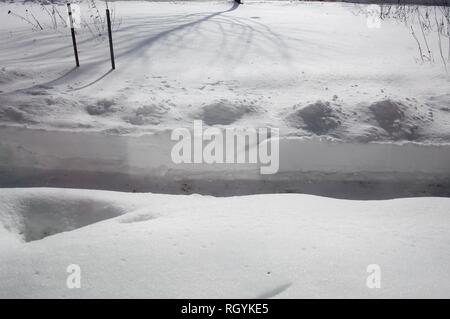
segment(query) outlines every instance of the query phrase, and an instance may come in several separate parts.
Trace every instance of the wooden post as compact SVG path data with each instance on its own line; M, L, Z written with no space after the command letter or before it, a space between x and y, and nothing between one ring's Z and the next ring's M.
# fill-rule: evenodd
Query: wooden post
M73 45L76 64L77 68L78 67L80 66L79 61L77 47L75 35L72 13L70 3L67 3L68 10L69 20L71 31Z
M109 40L110 52L112 69L114 70L115 69L114 48L113 50L112 32L111 27L110 12L108 8L106 9L107 23Z

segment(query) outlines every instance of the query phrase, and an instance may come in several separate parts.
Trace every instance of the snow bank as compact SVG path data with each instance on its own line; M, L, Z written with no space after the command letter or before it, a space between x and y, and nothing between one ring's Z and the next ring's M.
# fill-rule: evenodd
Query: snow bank
M450 258L449 252L450 199L442 198L400 199L384 201L350 201L291 194L218 198L195 195L190 196L122 193L95 191L47 189L0 189L0 243L4 244L6 235L15 230L2 231L6 220L13 218L21 219L31 200L36 209L28 212L29 227L54 226L56 220L82 221L89 226L59 233L31 242L2 246L0 250L0 297L5 298L127 298L304 298L332 297L397 298L446 298L450 297L449 276ZM81 267L81 289L67 289L67 267L73 263ZM369 289L366 285L369 264L378 264L381 268L381 289ZM51 213L54 218L32 219L33 214L41 217Z

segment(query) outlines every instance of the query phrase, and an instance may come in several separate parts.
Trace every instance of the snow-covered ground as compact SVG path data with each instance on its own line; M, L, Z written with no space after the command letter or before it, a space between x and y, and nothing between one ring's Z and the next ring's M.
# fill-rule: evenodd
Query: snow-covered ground
M195 195L131 194L88 190L36 189L2 189L0 207L0 298L29 297L82 297L225 298L380 297L399 297L450 298L450 222L448 198L399 199L383 201L347 201L296 194L263 195L223 198ZM68 289L66 269L71 263L81 267L81 289ZM366 267L375 263L381 268L381 288L368 288L366 281L369 274Z
M239 7L228 1L186 2L125 2L113 3L116 11L114 39L117 69L110 73L108 40L101 41L85 28L77 30L81 67L74 70L74 59L69 29L61 27L56 31L44 25L51 23L44 11L33 5L0 3L0 124L63 130L91 130L119 134L134 134L191 125L193 119L202 119L207 125L260 126L279 127L282 135L327 135L350 141L409 140L425 142L448 142L450 137L450 80L439 57L436 33L428 36L428 44L434 55L435 63L418 63L418 49L409 27L393 20L381 21L381 28L367 28L367 6L344 3L250 1ZM23 13L27 6L44 26L44 31L32 31L30 25L6 12ZM92 13L82 5L82 14ZM448 42L443 39L444 51Z
M115 2L114 37L117 70L110 71L109 50L103 29L101 38L83 27L77 31L81 68L75 68L69 29L52 30L47 14L35 4L0 3L0 298L34 297L277 298L326 297L450 297L450 199L432 196L450 196L450 79L438 55L436 35L426 37L435 62L421 62L410 27L390 19L381 21L380 28L367 28L367 6L343 3L247 1L242 7L226 1L176 2L120 2ZM183 127L191 130L195 119L202 120L205 127L279 127L279 173L261 176L258 164L175 164L171 156L171 129ZM81 268L81 289L67 289L67 266L74 264ZM381 268L381 289L367 287L367 266L376 264ZM45 30L35 30L12 14L22 14L28 7ZM202 193L223 196L264 193L260 195L225 197L139 193L149 191L176 194ZM302 194L271 194L267 193L305 193L359 200L336 199ZM84 4L81 11L85 17L92 13Z

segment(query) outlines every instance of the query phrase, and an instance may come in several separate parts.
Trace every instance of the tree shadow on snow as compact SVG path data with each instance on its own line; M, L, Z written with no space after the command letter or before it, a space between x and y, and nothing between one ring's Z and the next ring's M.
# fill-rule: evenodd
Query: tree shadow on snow
M137 62L145 65L151 57L162 49L154 44L163 44L164 55L168 55L187 47L193 41L186 41L187 36L191 40L195 40L199 50L207 46L210 40L201 27L203 23L208 22L208 32L217 30L218 34L214 38L219 40L217 51L211 61L204 61L205 65L225 57L227 61L227 67L231 69L241 61L248 51L249 47L253 46L259 54L275 54L285 62L287 68L290 58L287 50L287 46L280 35L272 31L268 26L261 22L249 17L230 16L225 14L236 10L240 5L234 1L231 8L222 11L209 13L194 13L183 15L175 15L134 17L128 23L113 34L116 62L118 69L127 64L123 59L131 58L133 63ZM70 79L66 76L78 68L73 68L68 72L54 80L36 86L63 84L62 80L73 82L85 73L82 68L79 72L74 72ZM100 51L98 56L94 57L83 66L89 65L89 69L109 62L109 54L106 58ZM111 70L101 76L74 90L80 90L91 86L105 78L113 70ZM85 48L95 39L89 38L78 42L79 46ZM69 50L68 45L52 50L53 53L65 49ZM132 37L127 34L130 30L134 31ZM252 41L255 36L258 36L258 41ZM27 60L33 59L30 55Z
M165 43L164 51L169 55L171 46L175 51L183 48L183 41L188 36L195 37L203 42L197 47L202 48L209 44L208 39L200 27L202 23L209 22L211 28L215 27L220 33L220 46L217 51L219 55L214 57L216 60L221 55L225 55L233 61L236 62L240 61L247 52L250 45L259 46L258 52L262 54L267 51L267 47L278 54L283 59L289 61L289 55L286 49L287 47L280 35L275 33L267 26L263 23L251 18L231 16L223 15L232 11L236 10L240 5L233 1L233 6L226 10L207 14L203 13L197 13L179 16L161 16L148 18L134 19L135 23L122 28L117 32L123 32L131 29L135 30L134 37L138 42L129 44L129 38L123 37L115 39L115 47L125 47L125 50L117 50L116 57L118 59L131 55L145 62L150 54L150 48L153 55L158 49L153 46L157 43ZM251 41L255 35L259 36L261 42L256 43ZM188 20L193 18L198 18L194 20L179 25L180 21ZM155 34L148 36L149 33L154 33L157 29L161 30ZM230 39L232 42L230 46Z
M70 75L76 70L79 68L75 67L72 67L72 68L65 72L61 75L54 79L46 82L37 84L24 88L20 88L12 91L0 93L0 95L9 95L25 91L42 88L50 88L54 85L59 84L59 82L63 80Z
M98 78L92 81L87 84L77 88L72 89L72 91L75 91L83 89L89 87L98 82L104 78L108 75L114 70L112 69L111 69L105 73Z
M201 27L203 23L208 22L207 32L211 33L217 29L218 33L213 37L221 42L216 46L217 52L211 61L204 61L205 65L216 62L221 58L227 58L227 67L231 69L240 62L247 53L250 46L254 46L259 54L276 54L276 58L285 61L285 65L288 69L290 59L286 45L281 36L273 31L265 24L249 17L230 16L225 14L235 10L240 6L234 1L231 8L221 11L209 13L194 13L183 15L166 15L135 17L113 35L117 68L120 73L121 66L131 67L135 64L139 64L145 67L150 59L161 49L166 57L182 49L186 49L195 39L195 47L201 49L210 45L210 39ZM99 57L91 64L100 65L109 62L109 58ZM75 90L80 90L96 83L109 74L110 72L93 81ZM130 38L129 33L132 29L134 35ZM255 36L258 36L258 41L252 41ZM160 43L163 47L155 46Z

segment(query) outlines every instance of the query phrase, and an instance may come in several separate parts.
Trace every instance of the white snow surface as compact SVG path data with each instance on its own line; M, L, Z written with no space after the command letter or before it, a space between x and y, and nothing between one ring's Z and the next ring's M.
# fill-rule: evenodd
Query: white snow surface
M279 127L282 135L325 135L352 141L406 140L423 142L448 143L450 135L450 79L438 57L436 35L429 36L429 45L435 56L435 63L419 63L417 46L407 26L392 20L381 21L381 28L367 28L366 4L273 1L250 1L240 7L226 1L188 2L113 2L116 15L113 33L117 70L110 72L109 47L104 31L100 38L84 29L77 30L81 68L75 69L70 32L68 28L51 29L44 11L32 3L18 4L0 3L0 124L56 130L100 131L112 134L139 134L181 127L191 127L193 119L202 119L206 125L226 126ZM44 26L44 31L34 31L23 21L6 13L10 10L21 15L28 7ZM82 4L82 14L87 15L89 10Z
M382 21L380 29L366 28L366 5L340 3L248 1L238 8L231 2L118 2L113 3L116 13L114 37L117 70L110 71L108 41L81 29L77 31L81 68L75 68L69 29L49 29L44 12L35 4L0 3L0 185L10 187L14 185L76 187L180 193L199 192L218 195L300 191L337 194L335 190L314 190L325 186L341 190L344 198L379 198L446 193L450 166L450 80L438 58L434 63L418 63L416 45L408 27L392 20ZM300 194L269 194L220 198L200 195L176 195L54 188L0 188L0 298L96 298L271 298L336 297L377 298L450 297L450 198L428 197L369 201L336 199ZM254 164L175 166L170 159L170 130L177 127L192 128L193 119L202 119L205 126L232 127L280 127L280 174L263 178ZM6 12L24 13L25 8L31 9L45 27L43 31L31 30L30 26ZM70 264L82 267L81 289L67 289L67 268ZM369 289L366 284L368 264L381 266L381 289ZM429 45L435 53L437 41L430 39ZM324 180L316 187L313 180Z
M375 201L351 201L296 194L258 195L224 198L195 195L138 194L88 190L39 188L21 189L0 189L0 298L47 298L124 297L153 298L275 298L331 297L450 298L450 234L449 198L418 198ZM381 266L381 289L370 289L366 286L367 268L371 263ZM66 288L67 268L71 263L81 266L81 289Z

